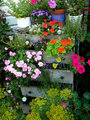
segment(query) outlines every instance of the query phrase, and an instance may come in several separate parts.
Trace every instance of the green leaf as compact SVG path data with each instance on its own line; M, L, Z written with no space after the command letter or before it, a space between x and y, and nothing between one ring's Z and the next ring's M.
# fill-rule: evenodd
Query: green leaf
M85 92L83 95L85 99L90 99L90 92Z
M74 103L77 108L81 107L82 104L80 100L78 98Z
M52 55L55 56L57 55L57 50L55 49L52 50Z
M78 93L76 92L74 92L73 95L74 98L78 98Z
M76 115L79 116L83 113L82 112L80 109L76 109L75 112Z
M61 62L61 58L59 57L57 58L56 59L57 62Z
M51 57L52 57L52 55L50 51L48 50L46 50L46 56Z
M47 47L48 51L49 50L53 49L53 47L50 43Z
M90 104L86 103L84 103L83 106L88 110L90 110Z
M83 114L81 117L81 120L90 120L90 118L87 114Z

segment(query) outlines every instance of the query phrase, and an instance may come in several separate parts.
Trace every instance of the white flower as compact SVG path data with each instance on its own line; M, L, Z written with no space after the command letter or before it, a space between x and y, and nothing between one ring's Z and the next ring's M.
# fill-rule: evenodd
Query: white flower
M25 97L23 97L22 100L24 102L26 102L27 98Z
M60 34L61 34L61 30L58 30L57 33Z
M49 27L48 30L49 32Z
M11 90L7 90L8 93L11 93Z
M40 32L40 28L38 28L38 32Z
M26 43L27 46L29 43L29 41L24 42Z
M6 47L3 49L8 50L8 48Z

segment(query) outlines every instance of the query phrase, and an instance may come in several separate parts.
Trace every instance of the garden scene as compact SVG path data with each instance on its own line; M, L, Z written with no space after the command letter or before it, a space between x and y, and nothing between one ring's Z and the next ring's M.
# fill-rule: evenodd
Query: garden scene
M90 0L0 0L0 120L90 120Z

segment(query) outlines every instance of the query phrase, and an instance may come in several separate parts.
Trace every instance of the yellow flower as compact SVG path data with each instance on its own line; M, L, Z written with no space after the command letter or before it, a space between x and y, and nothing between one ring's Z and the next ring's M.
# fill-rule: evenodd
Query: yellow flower
M52 98L53 98L59 95L59 91L56 89L53 88L51 89L48 91L47 90L47 95Z

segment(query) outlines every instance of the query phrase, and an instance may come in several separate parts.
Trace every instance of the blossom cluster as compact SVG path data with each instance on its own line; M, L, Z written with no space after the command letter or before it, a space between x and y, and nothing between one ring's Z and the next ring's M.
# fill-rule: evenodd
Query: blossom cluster
M37 66L32 63L38 62L36 63L38 67L40 67L44 66L44 63L41 61L42 57L42 52L41 51L35 52L36 51L30 52L31 51L26 51L25 54L24 53L24 51L21 52L23 52L24 56L22 56L26 59L21 58L23 59L19 59L19 58L17 60L13 61L16 57L17 59L17 56L19 57L17 52L17 54L15 52L14 55L10 54L9 54L11 59L12 60L8 59L10 60L5 60L5 63L6 67L5 65L4 69L6 72L10 72L12 74L16 77L18 78L19 77L25 78L30 75L32 77L30 78L36 79L41 73L41 71L36 67ZM9 53L13 53L13 52L10 51Z
M85 62L85 58L84 57L80 57L76 54L75 54L71 56L72 64L75 69L76 69L79 74L83 74L85 71L85 66L84 68ZM88 65L90 66L90 58L88 61Z

